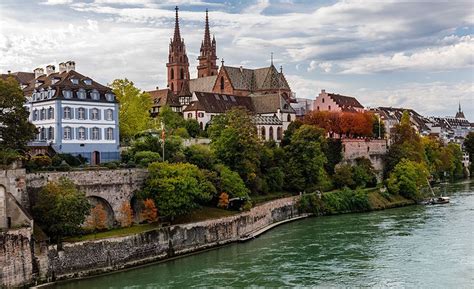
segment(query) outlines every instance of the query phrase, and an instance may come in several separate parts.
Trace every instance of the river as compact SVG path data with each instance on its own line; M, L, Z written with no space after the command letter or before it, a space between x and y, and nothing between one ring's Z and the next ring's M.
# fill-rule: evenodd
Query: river
M141 288L238 287L292 287L303 286L326 287L359 287L440 288L474 288L474 182L463 182L448 185L441 190L451 197L451 203L446 205L424 206L414 206L375 212L311 218L286 224L276 228L247 243L234 244L198 254L134 269L88 279L59 283L52 288L90 288Z

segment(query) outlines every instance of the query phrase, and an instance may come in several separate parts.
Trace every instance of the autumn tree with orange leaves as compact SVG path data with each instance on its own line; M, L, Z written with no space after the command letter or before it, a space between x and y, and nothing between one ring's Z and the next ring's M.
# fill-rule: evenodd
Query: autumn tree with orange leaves
M92 230L98 230L98 231L107 229L108 228L107 219L107 214L102 204L98 203L90 212L90 214L86 222L86 227Z
M133 221L133 212L130 203L126 202L124 202L121 207L120 210L120 212L119 221L122 227L128 227L132 225Z
M324 129L328 133L330 138L339 137L339 138L346 137L373 137L373 128L375 119L373 114L369 112L342 112L320 111L313 111L306 115L303 122L306 124L313 125Z
M219 197L218 205L216 205L220 208L224 208L224 209L228 208L229 202L229 195L227 193L223 192L222 192Z
M154 202L153 199L145 199L143 202L144 208L142 212L142 218L148 222L153 222L157 220L158 215L158 211Z

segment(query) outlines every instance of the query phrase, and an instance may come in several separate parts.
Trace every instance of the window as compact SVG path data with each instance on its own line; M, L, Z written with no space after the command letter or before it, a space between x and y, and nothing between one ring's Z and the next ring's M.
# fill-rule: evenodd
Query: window
M114 96L115 98L114 94L110 93L106 93L105 95L107 100L110 101L114 101Z
M38 119L38 111L39 110L35 109L33 111L33 121L37 121Z
M54 96L55 92L55 90L53 89L49 89L48 92L48 99L50 99Z
M287 121L290 122L291 122L291 116L289 113L287 116Z
M63 95L64 97L69 99L72 98L72 91L68 90L64 90L63 93Z
M113 120L113 110L111 109L107 109L105 112L105 119L110 121Z
M90 94L92 99L94 100L98 100L100 99L100 95L98 91L94 89Z
M199 118L203 118L204 117L204 113L203 112L199 112L198 115Z
M265 140L266 138L266 132L265 127L262 126L261 131L261 136L262 140Z
M331 106L329 104L328 108L329 112L331 110Z
M94 120L99 120L99 110L95 108L94 107L91 111L91 119Z
M74 78L70 80L72 81L71 82L74 84L78 84L79 82L79 80Z
M48 119L54 119L54 108L52 107L51 106L48 110Z
M46 131L44 127L43 126L40 130L40 140L45 140L46 136Z
M174 79L174 70L175 69L171 68L170 73L171 79Z
M270 127L269 130L269 138L270 140L274 140L274 132L273 127Z
M203 122L200 122L199 125L200 125L200 129L203 130L204 130L204 127Z
M91 85L92 84L92 80L88 79L84 80L84 83L87 85Z
M222 76L220 80L220 89L223 90L224 90L225 84L224 77Z
M79 91L77 91L77 97L80 99L85 99L86 97L86 91L83 89L79 89Z
M317 105L317 111L321 110L320 109L319 105L318 107Z
M77 119L84 120L85 118L85 108L80 107L79 109L78 107L77 115L78 113L77 118Z
M277 129L277 140L281 140L282 138L282 129L283 128L279 127Z
M46 118L46 111L43 107L41 110L40 117L41 120L45 120Z
M48 139L50 140L54 140L54 129L53 127L49 127L48 132Z
M113 132L114 134L113 128L107 128L106 131L106 140L113 140L114 138Z
M64 127L63 134L63 139L66 140L70 140L71 138L71 127Z
M99 128L95 127L93 128L92 129L92 134L91 139L94 140L99 140L100 138L100 133Z
M174 91L174 83L171 83L171 91Z
M184 71L182 67L180 70L180 79L184 79Z
M78 139L81 140L85 140L86 138L86 131L84 127L79 127L78 130Z
M187 116L188 119L192 118L192 113L188 113Z
M63 113L63 119L71 119L71 108L69 107L65 107Z
M325 99L323 97L322 99L322 103L325 103Z

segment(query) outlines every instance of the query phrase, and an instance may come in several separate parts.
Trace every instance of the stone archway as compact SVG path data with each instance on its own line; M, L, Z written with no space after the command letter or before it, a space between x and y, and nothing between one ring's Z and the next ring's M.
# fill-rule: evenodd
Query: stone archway
M112 207L108 201L103 198L96 196L87 196L87 198L92 206L92 208L93 208L99 204L101 204L104 209L106 213L107 219L107 226L110 228L116 225L117 221Z

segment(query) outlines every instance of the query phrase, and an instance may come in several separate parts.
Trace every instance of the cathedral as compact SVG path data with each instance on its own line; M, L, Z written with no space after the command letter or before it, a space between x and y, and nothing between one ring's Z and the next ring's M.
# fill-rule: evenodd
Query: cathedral
M153 101L152 115L156 116L164 105L171 107L173 111L182 113L185 119L192 118L196 119L204 130L213 115L220 114L233 107L243 106L253 113L262 139L272 139L277 140L281 139L281 135L291 121L296 118L296 113L290 104L293 96L291 89L284 75L281 67L278 71L272 63L269 67L253 69L241 67L226 66L223 59L219 68L217 64L217 45L215 37L211 37L208 10L206 10L204 30L204 34L198 59L197 78L190 78L189 63L184 39L181 35L179 22L178 7L176 7L174 33L170 41L167 68L167 88L149 91Z

